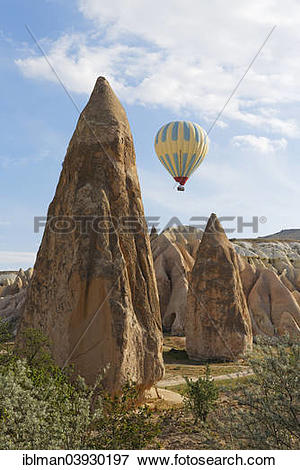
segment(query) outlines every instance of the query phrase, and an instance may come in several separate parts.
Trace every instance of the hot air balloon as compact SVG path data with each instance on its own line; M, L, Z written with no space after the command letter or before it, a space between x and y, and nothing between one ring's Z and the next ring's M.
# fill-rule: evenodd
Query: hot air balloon
M161 127L157 133L155 139L155 150L158 157L161 162L167 170L180 185L176 188L180 191L184 191L184 185L190 176L199 166L207 153L209 145L209 140L207 134L198 124L188 121L172 121Z

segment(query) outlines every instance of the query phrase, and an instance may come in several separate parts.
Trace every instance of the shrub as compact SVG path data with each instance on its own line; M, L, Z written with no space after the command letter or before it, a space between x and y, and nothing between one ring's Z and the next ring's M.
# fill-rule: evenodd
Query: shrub
M122 388L121 393L114 396L104 392L102 394L102 412L94 424L96 432L94 436L90 439L89 447L93 448L112 449L144 449L148 444L153 444L159 432L159 424L153 420L153 413L147 405L135 406L139 398L139 393L135 385L128 382Z
M213 379L210 375L210 369L208 365L206 367L206 373L205 377L200 377L195 381L185 376L186 387L187 385L186 394L184 399L184 403L186 408L191 411L195 419L195 425L199 419L203 422L205 422L210 411L215 408L218 397L218 389Z
M4 366L6 364L10 363L12 359L12 345L11 343L13 339L13 336L10 330L8 322L2 319L0 319L0 366Z
M18 342L15 346L15 353L18 357L22 357L26 358L28 365L34 368L41 368L45 367L46 369L50 367L54 364L50 350L50 343L47 337L39 330L31 328L27 328L22 334L22 342Z
M248 358L249 364L255 375L236 397L236 405L222 410L217 425L218 429L227 443L231 448L250 449L298 449L300 445L300 389L299 385L300 355L300 342L291 343L287 337L279 339L258 339L258 344Z
M31 373L26 362L18 359L12 368L0 373L0 449L73 449L80 448L84 443L84 437L91 420L89 393L85 386L82 391L76 389L66 381L48 380L37 385L30 377Z
M11 338L7 324L0 321L0 449L18 449L140 449L153 441L158 432L158 427L152 420L152 414L149 408L145 406L136 407L138 393L134 385L126 384L119 395L113 397L103 391L100 386L101 376L93 387L88 387L82 378L75 375L72 368L65 370L55 365L50 353L48 339L39 331L31 329L24 332L23 340L14 350L8 342Z
M2 321L0 327L0 449L75 449L84 445L86 435L92 419L90 404L93 391L86 386L83 380L79 377L72 381L68 372L63 370L54 364L50 354L48 340L41 332L31 329L27 330L24 335L22 346L18 345L15 350L6 342L12 339L9 333L9 325Z

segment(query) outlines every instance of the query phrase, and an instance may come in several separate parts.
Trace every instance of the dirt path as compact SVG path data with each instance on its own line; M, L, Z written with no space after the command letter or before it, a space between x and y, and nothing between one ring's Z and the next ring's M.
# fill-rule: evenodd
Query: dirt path
M173 405L176 404L183 404L183 396L176 392L170 390L166 390L165 387L179 385L185 383L184 377L180 376L174 376L162 380L155 385L157 386L152 388L146 392L146 400L149 405L153 405L160 401L166 402ZM233 379L239 377L243 377L248 376L253 374L250 369L246 369L241 371L233 373L229 373L224 375L215 376L213 377L216 381L221 380ZM189 377L192 379L196 380L196 377Z
M154 403L154 404L159 401L164 401L170 404L182 404L183 402L183 396L176 392L175 392L161 388L156 388L152 387L151 389L146 392L146 402L149 404Z
M157 387L163 388L169 386L174 386L182 384L186 383L185 382L184 378L181 376L172 376L174 377L170 377L163 379L156 384ZM218 380L224 380L231 379L239 377L243 377L248 376L253 374L250 369L245 369L247 370L242 370L238 372L225 374L226 375L213 376L213 379L217 381ZM192 379L196 380L196 377L189 377Z

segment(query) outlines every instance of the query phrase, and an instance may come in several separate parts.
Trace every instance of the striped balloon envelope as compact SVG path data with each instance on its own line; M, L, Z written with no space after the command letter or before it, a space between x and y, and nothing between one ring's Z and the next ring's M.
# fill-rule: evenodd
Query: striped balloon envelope
M209 141L207 134L198 124L188 121L172 121L161 127L157 133L155 139L155 150L159 159L166 169L179 184L177 189L183 191L184 185L192 173L199 167L208 151Z

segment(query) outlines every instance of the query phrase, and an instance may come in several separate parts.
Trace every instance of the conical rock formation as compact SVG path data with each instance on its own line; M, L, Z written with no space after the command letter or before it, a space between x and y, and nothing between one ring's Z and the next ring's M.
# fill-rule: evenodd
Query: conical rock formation
M300 307L297 301L299 291L291 292L282 282L277 274L267 269L261 269L259 276L248 297L248 305L252 320L253 328L253 334L256 336L260 335L275 336L279 336L288 333L291 337L300 339Z
M196 360L218 359L229 360L234 360L244 353L252 344L252 336L251 323L246 301L240 277L237 254L228 239L215 214L212 214L209 220L198 250L196 260L192 271L188 295L188 304L185 327L187 352L190 358Z
M151 229L150 236L150 242L151 242L157 238L158 236L158 234L155 226L153 225Z
M141 389L149 388L163 376L162 337L158 295L149 238L145 222L140 189L136 169L133 141L126 113L106 80L99 77L89 101L81 114L75 131L69 145L55 196L49 207L47 223L35 266L19 336L21 342L23 329L29 326L42 329L50 338L54 357L61 366L71 363L75 364L76 370L92 384L98 373L108 366L103 385L110 391L117 391L126 380L134 380Z
M30 282L33 272L32 268L30 268L25 271L22 269L19 270L14 280L7 279L6 285L1 288L0 293L0 297L12 296L13 295L17 294L24 289L27 288Z
M188 288L188 281L187 277L192 268L194 261L189 252L185 249L185 245L180 240L181 235L172 230L167 230L151 241L151 246L154 260L154 264L159 295L162 320L164 330L174 335L184 336L184 329Z
M7 323L12 334L16 335L20 319L22 316L24 308L27 290L32 276L33 270L30 268L24 272L21 268L13 280L9 278L2 281L2 283L7 285L1 286L0 284L0 318Z

